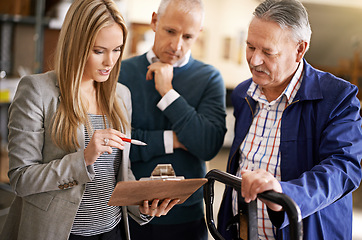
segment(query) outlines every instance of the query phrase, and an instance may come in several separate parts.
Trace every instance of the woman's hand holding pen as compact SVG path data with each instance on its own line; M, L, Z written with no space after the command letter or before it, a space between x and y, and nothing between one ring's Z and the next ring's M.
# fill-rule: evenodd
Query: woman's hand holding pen
M174 206L180 201L179 199L175 199L171 201L171 199L164 199L161 204L159 204L160 200L158 199L154 199L156 200L153 200L151 205L150 205L148 200L145 200L143 203L143 207L142 204L139 208L141 213L146 215L159 217L167 214L172 208Z
M105 152L112 153L112 147L119 148L117 149L123 150L124 148L125 142L121 139L126 137L127 136L119 131L109 128L107 129L98 130L94 131L93 135L88 145L84 151L84 155L85 161L87 166L92 165L98 158L100 156Z

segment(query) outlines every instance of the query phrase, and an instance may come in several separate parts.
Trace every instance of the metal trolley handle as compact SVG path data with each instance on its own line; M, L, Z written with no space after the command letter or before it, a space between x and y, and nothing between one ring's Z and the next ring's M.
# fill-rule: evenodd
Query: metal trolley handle
M216 228L214 221L213 214L214 190L214 184L215 180L235 189L235 190L240 191L241 187L241 183L242 179L231 174L216 169L209 171L206 175L208 181L204 186L204 199L206 206L206 215L208 227L211 234L216 239L225 240L221 235ZM258 198L262 198L271 202L281 205L286 212L289 219L290 231L290 239L295 240L302 240L302 219L299 207L290 197L282 193L278 193L273 191L267 191L262 193L258 194ZM252 201L250 204L256 201Z

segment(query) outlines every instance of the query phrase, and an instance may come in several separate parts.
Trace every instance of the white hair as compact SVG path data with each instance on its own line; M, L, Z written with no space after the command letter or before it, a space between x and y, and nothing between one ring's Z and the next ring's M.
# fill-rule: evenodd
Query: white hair
M307 50L308 50L310 43L311 36L312 32L308 18L308 14L305 8L302 3L297 0L266 0L257 6L253 14L256 17L268 21L272 21L277 23L283 29L287 28L291 30L294 38L297 42L304 41L308 43Z
M202 15L202 19L204 19L204 14L205 16L204 10L204 6L202 0L161 0L157 13L157 14L159 17L163 15L165 12L170 3L173 2L177 3L178 7L178 10L182 11L186 13L193 11L196 9L201 11Z

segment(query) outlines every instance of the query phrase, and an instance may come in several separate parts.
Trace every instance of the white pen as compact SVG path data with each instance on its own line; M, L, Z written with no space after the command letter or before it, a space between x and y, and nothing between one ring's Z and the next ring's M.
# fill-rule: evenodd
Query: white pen
M143 146L147 145L147 144L141 141L127 138L120 138L124 141L132 144Z

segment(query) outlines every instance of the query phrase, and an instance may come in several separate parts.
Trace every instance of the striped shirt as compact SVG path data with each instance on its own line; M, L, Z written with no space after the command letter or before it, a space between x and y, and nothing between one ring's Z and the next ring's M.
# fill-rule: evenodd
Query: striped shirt
M116 148L112 148L112 154L105 153L100 156L94 164L95 175L94 179L86 184L86 188L72 227L71 233L76 235L89 236L100 234L110 231L118 224L121 218L121 208L117 206L108 206L107 204L116 184L116 176L120 167L121 155L121 151ZM105 128L102 115L97 115L89 114L89 118L94 130ZM90 140L87 130L85 130L85 146L87 146Z
M301 62L290 83L279 97L271 102L268 101L259 86L253 82L248 89L247 94L258 103L256 106L254 117L248 133L240 146L240 152L239 167L236 175L241 178L241 170L248 170L263 169L271 173L279 181L281 180L280 167L280 153L279 149L281 120L284 109L288 107L292 102L301 84L303 68L303 62ZM258 231L259 239L275 239L275 229L272 225L267 212L267 206L257 199L258 217ZM238 213L237 200L237 196L236 191L233 191L233 201L232 203L234 216Z

